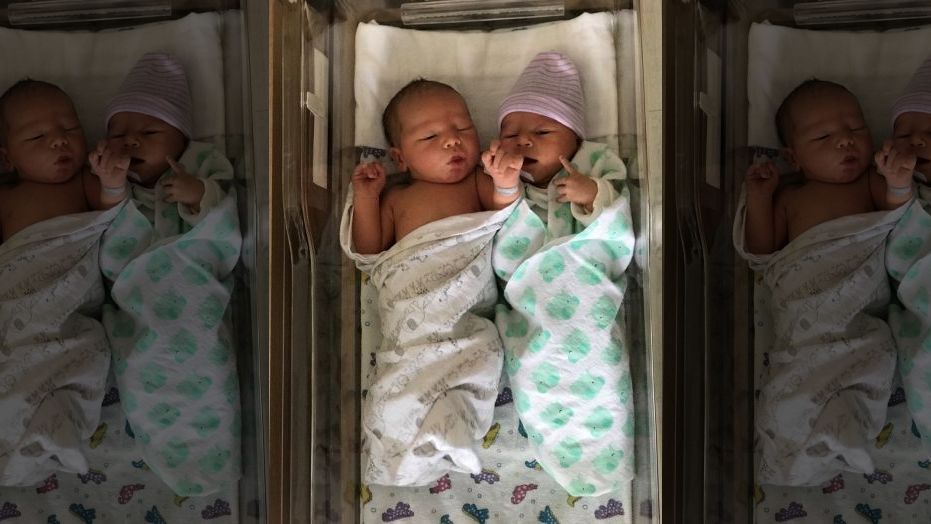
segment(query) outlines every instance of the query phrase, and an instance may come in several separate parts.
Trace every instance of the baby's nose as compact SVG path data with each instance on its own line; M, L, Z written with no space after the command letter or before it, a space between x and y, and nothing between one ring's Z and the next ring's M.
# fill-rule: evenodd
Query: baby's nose
M853 138L852 133L848 132L842 132L844 133L839 133L838 138L838 143L837 141L839 147L848 147L853 144Z
M68 144L67 133L63 132L54 132L52 136L52 147L59 147Z

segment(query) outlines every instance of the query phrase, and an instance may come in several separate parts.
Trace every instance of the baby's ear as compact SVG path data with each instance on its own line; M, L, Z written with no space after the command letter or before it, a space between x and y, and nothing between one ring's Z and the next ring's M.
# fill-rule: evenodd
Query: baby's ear
M13 171L13 167L8 159L8 151L6 147L0 146L0 173L8 173Z
M798 170L799 167L794 149L790 147L785 147L780 150L781 155L785 161L791 165L793 169Z
M388 152L389 156L396 166L399 172L404 172L408 171L407 166L400 149L395 147L391 147Z

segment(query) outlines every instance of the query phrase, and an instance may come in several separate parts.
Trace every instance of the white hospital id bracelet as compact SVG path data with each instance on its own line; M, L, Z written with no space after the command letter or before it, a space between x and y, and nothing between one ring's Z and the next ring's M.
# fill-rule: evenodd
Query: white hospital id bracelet
M494 188L495 192L502 195L507 196L511 196L519 192L520 186L519 184L514 186L505 188L496 186Z

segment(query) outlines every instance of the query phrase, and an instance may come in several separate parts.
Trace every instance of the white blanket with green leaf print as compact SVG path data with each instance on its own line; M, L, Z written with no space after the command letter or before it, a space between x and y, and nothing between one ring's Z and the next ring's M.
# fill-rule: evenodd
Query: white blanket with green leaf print
M931 216L931 205L925 197L913 201L890 235L886 255L887 272L898 284L896 292L901 307L894 305L890 309L888 320L897 346L899 368L908 408L927 453L931 454L931 293ZM924 197L930 196L925 187Z
M759 460L757 481L762 484L797 486L819 485L845 470L869 475L876 469L870 450L885 421L895 367L896 352L892 333L885 319L892 298L885 268L886 240L907 207L903 205L894 211L880 211L847 216L816 225L773 254L755 256L745 249L745 195L741 195L733 230L735 247L751 268L762 273L763 283L771 293L773 340L760 342L771 346L756 349L768 353L768 364L761 378L755 416Z
M475 448L492 424L503 360L501 342L491 318L497 297L491 255L493 236L515 207L448 217L419 227L379 254L359 254L352 244L352 194L350 190L341 225L341 246L360 270L368 272L378 293L378 310L382 340L379 347L363 349L375 353L375 375L363 400L362 419L364 457L363 478L366 483L405 486L425 485L452 471L478 474L482 469Z
M133 201L128 202L104 237L101 253L101 270L112 281L111 296L115 305L105 307L103 319L112 347L114 370L127 418L148 466L179 496L207 495L236 482L240 475L240 415L237 371L227 314L233 283L232 272L238 260L242 240L238 224L234 195L230 194L207 213L200 222L183 234L161 239Z
M634 477L634 408L624 314L620 309L626 288L626 270L633 256L634 238L627 188L621 188L619 196L579 233L547 240L547 226L524 200L496 236L494 260L496 274L505 281L504 293L507 304L499 305L495 320L505 345L505 363L514 393L516 409L536 453L536 461L572 496L596 496L621 489ZM570 216L569 205L553 202L549 205L563 209L549 212L551 225L555 214ZM587 174L592 166L583 163L575 166Z
M104 212L93 212L61 216L32 225L14 235L0 246L0 486L31 485L58 471L86 474L88 465L80 445L95 431L99 419L109 366L110 352L105 331L98 319L105 293L98 260L101 236L120 209Z

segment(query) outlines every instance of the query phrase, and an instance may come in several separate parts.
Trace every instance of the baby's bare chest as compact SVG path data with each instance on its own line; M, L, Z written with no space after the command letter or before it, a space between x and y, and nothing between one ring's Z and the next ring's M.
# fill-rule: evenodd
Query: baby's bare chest
M38 222L59 216L88 211L88 206L81 184L70 182L63 184L20 184L0 188L0 227L4 239L8 238L18 231Z
M406 189L402 197L397 200L395 207L396 211L396 225L399 233L404 234L422 225L452 216L481 211L481 206L474 185L457 184L446 187L435 187L428 190L412 187Z
M875 210L868 185L864 183L846 185L836 185L832 187L801 188L795 192L787 203L787 216L790 239L821 223L846 216L870 212Z

